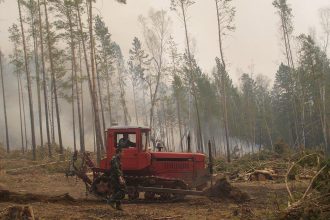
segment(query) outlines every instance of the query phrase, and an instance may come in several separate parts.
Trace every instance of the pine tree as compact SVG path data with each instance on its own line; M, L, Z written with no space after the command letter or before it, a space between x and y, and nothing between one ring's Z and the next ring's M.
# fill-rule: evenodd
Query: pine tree
M145 52L142 48L142 44L140 40L136 37L133 40L132 47L129 51L130 56L129 59L128 63L131 81L132 81L133 94L134 102L134 106L136 122L137 126L139 124L139 120L137 105L137 97L136 99L137 90L138 86L141 86L143 90L143 83L140 79L144 77L145 72L150 64L150 62L149 55L145 53Z
M19 18L20 22L22 39L24 56L24 62L25 70L27 77L28 96L29 104L30 115L31 131L32 150L33 154L33 160L36 160L36 146L35 133L34 118L33 101L31 84L31 78L30 73L28 60L27 53L26 41L25 37L25 33L23 25L23 21L21 9L21 0L17 0L19 13Z
M24 63L22 55L22 51L20 48L21 43L21 39L18 26L14 23L8 30L10 34L9 38L11 42L12 42L14 47L12 56L11 54L10 57L10 62L14 67L14 72L16 75L17 79L18 91L19 107L20 125L21 143L22 153L24 153L26 148L24 138L25 140L26 131L25 120L24 123L24 127L25 133L24 135L23 126L23 115L22 102L25 100L22 100L21 87L21 75L24 70L23 69Z

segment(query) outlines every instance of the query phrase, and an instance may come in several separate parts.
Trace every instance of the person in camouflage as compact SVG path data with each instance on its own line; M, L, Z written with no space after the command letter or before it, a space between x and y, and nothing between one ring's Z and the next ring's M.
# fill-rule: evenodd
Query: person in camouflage
M121 204L121 200L124 199L125 195L125 185L126 185L121 168L121 162L120 160L121 156L122 148L118 146L116 149L116 153L113 157L111 161L110 176L110 181L112 188L112 195L108 201L107 202L114 208L118 210L123 210Z
M126 133L124 133L123 136L124 137L120 139L118 143L118 146L122 148L135 147L136 147L136 143L130 141L129 139L129 135Z

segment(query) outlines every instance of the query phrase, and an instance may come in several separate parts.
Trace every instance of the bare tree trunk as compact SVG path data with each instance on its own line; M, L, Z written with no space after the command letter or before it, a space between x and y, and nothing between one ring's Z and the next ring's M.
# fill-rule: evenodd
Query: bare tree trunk
M288 65L290 68L290 72L294 71L294 66L291 48L290 43L290 36L289 36L285 20L285 19L283 14L281 10L280 14L282 31L283 31L283 36L285 45L286 55ZM292 96L294 94L291 94L292 106L293 110L294 118L294 123L295 133L299 146L301 143L300 136L298 131L297 106L296 100ZM300 83L299 78L298 79L298 83Z
M196 94L195 87L193 83L194 79L192 72L193 71L192 60L191 54L190 47L188 32L187 27L186 14L184 6L184 1L181 1L181 8L183 16L184 22L185 33L187 48L189 63L191 74L190 78L191 82L189 83L191 83L194 99L195 104L194 104L196 112L197 117L198 135L198 144L197 148L203 152L204 148L202 134L200 118L197 100Z
M174 131L172 130L174 130L172 125L170 126L171 136L171 142L172 148L175 152L176 150L174 142Z
M93 112L95 116L94 120L95 126L95 130L97 143L96 144L98 149L97 152L97 161L99 165L99 163L101 159L101 154L100 150L102 146L102 137L100 137L100 129L99 118L97 112L97 98L95 93L96 89L94 89L95 87L95 73L94 58L93 47L94 49L93 40L90 40L91 44L91 65L92 69L93 85L92 85L90 72L89 65L87 57L87 54L85 41L83 31L79 6L77 0L75 0L76 8L78 15L79 28L79 32L83 48L84 57L85 61L89 88L93 107ZM93 39L92 28L92 9L92 4L90 4L89 7L89 19L90 39Z
M177 112L178 120L179 135L180 137L179 136L180 140L180 146L181 152L184 152L182 140L183 139L181 125L181 112L180 105L178 97L176 97Z
M223 112L223 116L225 128L226 151L227 153L227 161L229 162L231 161L230 154L229 132L228 125L228 121L227 104L226 85L225 81L226 65L224 58L223 48L222 41L220 18L220 14L217 0L215 0L216 6L217 17L219 45L220 56L223 67L223 73L221 74L222 92Z
M95 121L96 142L97 146L97 158L98 164L100 164L101 156L101 149L105 149L103 147L103 143L101 129L99 116L98 101L97 95L96 74L94 54L95 46L94 47L93 27L93 23L92 4L92 0L88 0L89 4L89 25L90 45L90 58L91 62L92 82L92 90L94 107Z
M81 102L81 125L82 137L81 150L83 153L85 150L85 136L84 117L84 100L83 83L82 66L81 49L79 44L79 63L80 79L80 84Z
M136 100L136 96L135 89L136 91L135 87L135 83L134 82L132 83L133 91L134 105L135 115L136 121L136 125L139 125L138 115L137 108Z
M75 46L73 34L73 27L71 15L71 7L69 10L67 7L66 11L66 15L68 20L70 32L70 45L71 51L72 71L72 107L73 127L73 131L74 147L74 151L78 150L77 149L76 142L76 135L75 110L74 105L75 95L77 96L77 100L78 118L79 127L80 141L80 145L82 142L81 121L79 97L78 91L77 74L76 54L75 53ZM76 87L76 88L73 87L77 86Z
M123 80L122 71L119 63L118 65L118 82L120 90L120 100L123 111L124 120L124 124L127 125L128 125L129 119L128 110L126 105L125 94L125 90Z
M98 72L97 66L97 62L96 65L97 81L98 92L99 94L100 107L101 109L102 125L102 132L101 137L103 134L103 139L105 144L106 142L106 136L104 134L106 128L105 124L105 120L103 104L102 97L101 89L100 76Z
M168 129L168 122L165 108L164 99L162 102L162 106L161 104L162 108L161 110L163 113L163 119L164 123L163 124L165 125L163 125L165 129L166 143L167 148L169 149L169 144ZM165 140L164 141L165 143Z
M75 83L74 80L75 82L74 78L76 70L75 71L76 67L73 65L75 65L75 61L72 61L72 72L71 79L72 77L71 81L72 85L71 89L72 91L71 90L72 98L72 115L73 125L72 123L73 129L72 127L73 131L73 135L74 151L78 150L77 149L76 142L76 131L75 114L75 109L74 105L75 105L74 99L75 101L74 95L75 97L75 91L74 87ZM73 56L72 59L74 59ZM74 51L74 48L73 49Z
M49 157L52 157L51 146L50 134L49 123L49 115L48 99L47 92L46 75L45 71L46 71L45 65L44 54L43 39L42 22L40 4L40 0L38 0L38 8L39 24L40 44L41 54L42 68L42 72L43 80L42 78L43 89L45 114L46 126L48 152Z
M23 155L25 153L24 140L23 125L22 108L22 103L20 91L20 80L17 78L18 93L19 103L19 109L20 121L20 125L21 139L22 151ZM20 74L22 73L17 73ZM18 77L20 76L16 76Z
M27 77L28 94L29 100L30 117L31 127L31 138L32 144L33 160L36 160L36 146L35 133L34 118L33 101L31 83L31 79L29 70L28 65L28 61L25 37L23 25L22 15L21 10L21 6L20 1L22 0L17 0L19 12L19 16L21 29L22 38L24 55L24 64Z
M7 114L6 103L5 91L4 84L3 72L2 55L3 55L0 49L0 64L1 80L2 87L3 99L3 104L4 112L5 122L6 138L6 145L7 153L11 152L10 151L9 139L8 128Z
M75 0L76 8L78 15L79 28L79 32L81 40L81 41L83 48L84 57L86 68L87 75L89 88L90 93L92 102L93 109L93 113L95 108L95 103L93 99L93 90L91 81L89 65L87 55L85 39L83 32L83 28L81 20L80 9L79 10L78 0ZM83 88L81 88L82 90L83 92ZM83 97L82 100L83 102ZM94 122L95 124L95 119ZM83 107L83 104L82 105Z
M22 105L23 121L24 132L25 146L25 151L27 151L28 145L27 134L26 121L25 104L23 92L22 85L21 75L18 75L19 85L20 86L19 91L20 89L19 93L21 100Z
M79 122L80 140L80 151L83 152L85 151L85 146L84 127L84 108L83 86L82 66L81 50L81 46L79 41L78 47L79 45L79 64L80 80L80 90L78 85L78 80L77 71L75 74L76 91L77 97L77 103ZM80 103L80 99L79 92L81 95L81 105Z
M108 98L107 96L108 100L107 101L109 114L110 128L112 125L112 110L111 99L110 84L110 79L109 72L107 72L107 94Z
M34 1L30 0L30 7L31 25L33 41L34 58L35 64L36 77L37 85L37 92L38 108L39 122L40 142L41 147L43 147L44 143L43 142L43 137L42 118L41 102L40 87L40 70L38 52L38 41L35 28L35 23L33 12L33 2ZM40 33L42 30L43 29L40 29Z
M51 129L52 139L52 145L55 145L56 144L55 137L55 130L54 113L54 94L53 89L54 91L53 87L54 88L52 80L51 80L50 84L51 82L50 98L50 105L51 111L49 112L50 116Z
M144 125L147 126L148 124L148 118L146 106L145 93L144 89L142 89L143 95L143 111L145 115Z
M44 0L44 6L46 21L47 39L49 56L50 64L51 74L53 85L53 90L55 102L56 115L57 121L58 136L59 140L60 154L60 159L62 160L64 159L63 150L62 135L61 130L61 126L59 108L58 97L57 93L56 78L54 70L53 58L51 42L50 41L50 30L48 18L48 14L47 9L46 0Z

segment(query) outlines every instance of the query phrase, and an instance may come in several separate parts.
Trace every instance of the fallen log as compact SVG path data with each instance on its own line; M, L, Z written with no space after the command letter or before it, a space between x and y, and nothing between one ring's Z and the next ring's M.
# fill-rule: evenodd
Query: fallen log
M76 200L67 193L62 195L54 196L50 196L37 194L27 193L22 193L12 192L8 190L0 190L0 203L3 202L25 203L34 202L49 202L53 203L62 202L76 202Z
M253 181L259 181L274 180L275 175L276 177L275 171L268 169L264 169L266 170L256 170L252 172L247 174L248 176L248 180Z

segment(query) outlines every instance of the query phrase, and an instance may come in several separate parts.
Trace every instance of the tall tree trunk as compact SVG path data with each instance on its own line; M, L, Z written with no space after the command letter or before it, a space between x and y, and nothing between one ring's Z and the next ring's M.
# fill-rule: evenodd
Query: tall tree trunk
M20 91L20 81L17 77L18 94L19 102L19 109L20 121L20 125L21 139L22 151L23 155L25 153L24 140L23 125L22 108L22 103ZM17 73L20 74L22 73Z
M107 97L108 98L107 102L108 106L109 116L110 128L112 125L112 110L111 99L110 84L110 74L111 73L107 72Z
M143 97L143 111L145 115L144 125L147 126L148 124L148 116L146 106L145 94L146 96L145 91L146 90L142 89Z
M229 132L228 123L227 103L226 90L225 76L226 70L226 64L224 58L223 48L222 41L222 37L220 19L220 14L218 4L218 0L215 0L216 6L217 17L218 31L218 37L219 45L220 57L223 67L223 73L221 74L222 92L223 113L223 116L225 128L226 152L227 152L227 161L229 162L231 161L230 154Z
M291 75L294 75L292 74L294 71L294 66L291 48L290 42L290 38L287 27L283 12L281 10L280 14L282 31L283 31L283 36L285 47L287 62L288 65L290 69ZM298 120L297 105L300 105L298 104L297 104L293 94L292 92L290 99L291 97L293 112L293 117L294 117L293 121L294 125L294 129L298 144L297 143L298 147L301 143L300 137L298 129Z
M94 123L96 128L95 130L97 143L96 144L98 149L97 152L97 161L99 165L99 163L101 159L101 155L100 151L101 147L102 139L100 136L100 126L98 114L96 114L97 110L96 101L97 103L97 98L95 92L95 71L93 50L94 46L92 41L94 40L90 40L91 44L91 57L90 55L91 60L92 72L93 82L94 84L92 86L91 77L89 66L87 55L86 46L81 19L80 11L78 3L78 0L75 0L76 8L78 14L79 32L83 48L84 57L86 66L87 75L89 88L93 107L93 112L95 116L94 119ZM91 39L93 39L92 29L91 24L92 26L92 15L91 11L92 7L92 4L90 4L89 9L89 17L90 35Z
M198 138L198 144L197 149L199 149L202 153L204 148L203 143L202 132L200 118L198 106L198 101L196 95L196 89L193 82L194 82L193 72L192 74L193 69L191 53L189 39L187 25L186 17L186 13L184 5L184 1L181 1L181 7L184 23L187 50L188 54L189 62L189 66L191 74L190 78L191 82L189 83L191 83L194 99L195 105L194 103L197 119L197 123L198 129L197 127L198 134L197 132Z
M171 136L171 145L173 146L171 146L174 152L175 151L176 151L174 140L174 130L173 132L174 128L173 130L173 125L170 126Z
M76 75L75 83L76 83L77 104L78 110L79 123L80 139L80 151L83 152L85 151L85 145L84 126L84 105L83 86L82 66L81 49L81 44L80 40L78 44L79 61L79 65L80 81L80 86L78 86L78 76ZM79 33L79 29L77 24L78 31ZM81 99L81 103L80 105L80 101ZM80 94L81 96L78 95Z
M106 142L106 138L105 133L104 133L106 128L105 124L105 120L103 104L102 97L101 88L100 77L97 66L97 62L96 65L97 81L98 92L99 94L100 107L101 109L102 125L102 132L101 137L103 134L103 139L105 144ZM102 150L104 150L103 147Z
M42 82L43 86L44 106L45 110L46 130L47 136L48 156L51 157L52 157L51 145L50 135L49 120L49 113L48 100L46 78L46 72L44 54L43 36L42 25L41 11L40 4L40 0L38 0L38 10L39 22L39 26L40 46L41 53L42 69Z
M109 125L111 128L112 124L112 110L111 99L111 95L110 88L111 78L110 74L111 74L107 63L108 61L108 59L106 55L103 58L104 64L105 62L106 76L106 81L107 97L107 101L109 116ZM105 118L103 114L103 116L103 123L105 124L104 120ZM103 53L106 54L106 53L103 47ZM106 141L106 136L105 139ZM103 107L101 108L103 109ZM101 111L103 112L103 110Z
M179 134L180 138L179 136L180 140L180 146L181 152L184 152L182 140L183 139L181 125L181 112L179 99L177 96L176 98L177 111L178 121ZM178 95L179 94L175 95L178 96Z
M48 18L48 12L46 2L46 0L44 0L44 6L46 22L47 38L48 48L50 64L51 75L53 84L53 90L55 102L56 115L57 123L58 134L60 151L60 159L62 160L64 159L63 150L62 136L61 129L60 115L59 108L58 98L57 91L56 78L54 68L53 58L51 41L50 40L50 30Z
M74 67L75 62L73 60L72 65L72 72L71 79L72 77L71 81L72 85L71 89L72 101L72 116L73 124L72 122L73 135L74 151L75 153L77 149L76 140L76 131L75 114L75 106L74 108L75 102L74 103L75 97L75 88L74 90L75 81L74 83L75 79L74 81L75 72L74 74L76 67Z
M31 22L31 26L33 41L33 49L35 65L36 76L37 88L37 93L38 107L39 123L40 141L40 145L42 148L44 144L43 141L43 136L42 117L41 103L40 86L40 68L39 64L38 47L38 41L36 33L35 25L35 21L33 13L33 2L34 1L30 0L30 10ZM40 33L42 30L43 29L40 29Z
M6 139L6 145L7 153L11 152L10 151L9 139L8 128L7 114L6 103L5 91L4 84L3 71L2 54L1 49L0 51L0 64L1 80L2 87L3 99L3 105L4 111L5 123Z
M28 147L27 133L26 122L26 118L25 105L24 96L23 92L22 85L21 75L18 75L19 84L20 88L18 89L20 89L19 94L21 98L22 107L23 119L24 134L25 144L25 151L27 151Z
M98 164L100 164L101 158L101 149L103 149L103 143L101 129L99 116L98 101L97 95L96 74L96 70L94 52L95 48L94 46L93 27L93 23L92 4L93 0L88 0L89 4L89 22L90 52L91 67L92 77L92 90L94 107L95 123L96 140L97 148L97 160Z
M31 79L29 70L28 65L28 61L26 44L22 17L20 0L17 0L19 12L19 17L21 29L22 38L24 55L24 63L25 69L27 76L27 83L28 91L29 103L30 115L31 131L32 151L33 156L33 160L36 160L36 146L35 133L34 118L33 101L31 83Z
M132 85L133 89L133 93L134 105L135 115L136 121L136 125L139 125L138 115L137 108L136 100L136 96L135 89L136 91L135 84L133 81Z
M50 116L51 129L52 139L52 145L55 145L56 144L55 137L55 130L54 113L54 94L53 89L54 91L53 87L54 88L52 80L51 80L50 84L51 82L50 98L50 105L51 111L49 112Z
M126 104L125 95L124 80L123 82L122 70L120 66L120 61L117 61L118 77L118 81L120 92L120 102L122 107L124 119L124 124L127 125L128 125L129 119L128 110Z
M71 6L70 9L66 8L66 15L68 20L70 32L70 43L71 53L72 73L72 107L73 127L74 147L74 151L77 151L76 140L76 135L75 110L74 105L75 95L77 96L77 100L78 120L79 127L80 141L80 145L82 142L81 119L80 108L80 103L78 91L77 74L76 54L75 53L75 45L73 33L73 28L71 12Z

